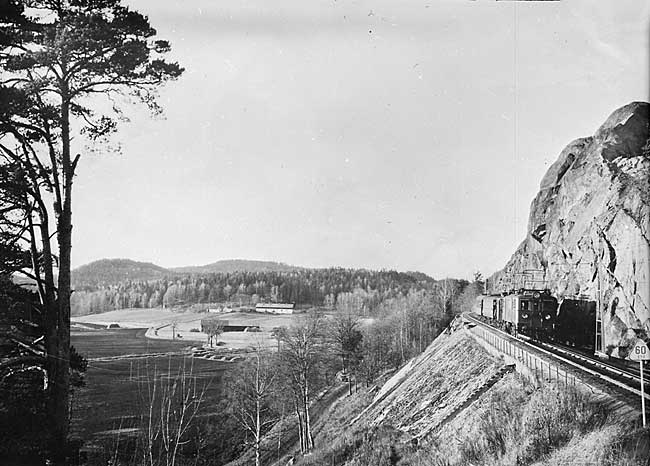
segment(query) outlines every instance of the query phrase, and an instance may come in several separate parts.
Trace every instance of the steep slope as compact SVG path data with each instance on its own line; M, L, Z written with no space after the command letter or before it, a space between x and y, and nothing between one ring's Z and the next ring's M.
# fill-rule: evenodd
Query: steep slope
M476 334L457 320L451 327L452 333L444 332L420 355L404 366L383 385L370 401L374 389L363 387L358 394L342 398L329 408L318 428L314 429L316 450L303 458L294 453L295 463L288 463L288 455L275 462L275 466L293 464L297 466L426 465L453 466L570 465L584 464L645 466L650 455L646 429L642 429L634 416L619 413L590 390L549 382L542 377L532 379L519 373L520 364L508 364L497 351L490 350L476 339Z
M115 284L126 280L141 281L156 279L172 273L169 270L151 263L139 262L128 259L103 259L78 267L72 271L72 281L75 287L81 288L88 286L106 285Z
M503 365L498 359L489 355L471 338L462 332L457 332L448 337L444 336L439 337L419 356L410 361L382 387L367 410L359 416L359 420L368 422L370 426L388 424L416 438L424 436L454 412L455 408L491 378Z
M593 300L600 304L603 323L605 352L624 358L638 336L647 340L650 332L650 149L649 103L634 102L615 111L596 132L594 136L575 140L566 147L542 179L540 189L531 206L527 236L503 269L490 277L491 292L503 292L518 288L545 286L558 298L579 297Z

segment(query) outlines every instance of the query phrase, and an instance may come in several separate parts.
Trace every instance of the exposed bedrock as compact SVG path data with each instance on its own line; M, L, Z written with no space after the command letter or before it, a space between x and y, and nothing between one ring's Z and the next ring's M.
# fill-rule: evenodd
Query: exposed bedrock
M515 288L543 285L558 298L581 297L601 302L605 343L610 354L623 357L637 337L650 341L650 130L649 119L650 103L634 102L615 111L598 130L594 136L575 140L566 147L542 179L540 190L531 205L527 236L503 269L490 277L490 291L503 292Z

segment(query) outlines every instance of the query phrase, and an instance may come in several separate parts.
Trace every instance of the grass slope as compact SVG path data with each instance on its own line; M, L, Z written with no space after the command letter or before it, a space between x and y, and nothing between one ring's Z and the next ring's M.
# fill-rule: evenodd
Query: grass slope
M642 429L636 421L617 419L602 406L575 391L559 389L552 385L534 386L516 373L507 374L460 414L418 442L413 441L413 436L440 417L469 390L489 375L498 363L482 350L468 342L469 337L460 331L450 335L442 335L420 356L409 363L382 387L371 402L369 390L344 398L327 413L327 422L319 427L315 437L316 449L311 455L296 459L296 466L360 466L365 465L480 466L536 466L596 464L606 466L646 466L650 456L649 429Z
M196 379L199 386L207 385L208 389L204 403L206 408L203 414L207 415L220 397L222 373L230 366L224 363L198 359L192 360L180 355L175 356L112 360L112 361L89 361L84 387L75 390L73 396L73 436L92 443L115 438L110 433L115 430L137 428L140 424L140 417L146 407L142 403L143 396L150 387L155 373L159 377L175 377L184 363ZM181 351L187 345L175 341L159 340L150 340L143 337L144 330L128 329L96 331L73 331L71 341L81 354L89 358L96 358L129 354L144 354Z

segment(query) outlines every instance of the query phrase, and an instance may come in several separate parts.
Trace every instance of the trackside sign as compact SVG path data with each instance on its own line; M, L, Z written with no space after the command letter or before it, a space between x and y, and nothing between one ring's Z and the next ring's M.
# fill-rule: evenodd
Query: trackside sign
M643 340L638 339L628 356L628 359L636 361L643 361L650 360L650 350Z
M644 374L643 365L645 360L650 360L650 350L643 340L638 339L628 355L628 359L632 360L639 361L640 377L640 388L642 415L642 422L644 429L646 426L645 396L644 389Z

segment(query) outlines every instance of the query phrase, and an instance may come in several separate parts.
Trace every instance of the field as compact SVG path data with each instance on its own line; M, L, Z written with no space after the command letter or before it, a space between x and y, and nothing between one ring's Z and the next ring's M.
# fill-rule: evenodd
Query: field
M126 433L137 425L144 404L143 398L155 372L159 378L175 377L184 363L200 386L204 385L208 386L205 397L203 414L209 415L212 407L220 396L221 379L224 372L231 364L185 357L181 354L188 345L177 341L165 340L152 340L144 338L144 329L113 329L111 330L72 330L72 343L80 353L89 359L88 369L85 376L86 387L75 389L73 397L73 435L87 441L94 442L111 436L119 431ZM96 359L124 355L150 354L153 353L172 353L171 355L160 357L144 357L97 361Z
M72 323L80 325L86 324L103 325L117 324L122 328L156 328L157 332L148 334L153 338L172 340L172 323L176 323L175 335L189 344L207 344L207 335L200 332L191 332L192 329L200 329L200 320L208 317L217 317L227 320L232 325L260 326L261 332L227 332L220 335L219 340L227 348L238 349L259 344L266 346L273 346L275 342L271 334L275 327L293 325L303 314L287 315L274 315L268 314L235 312L220 314L215 314L188 312L156 308L157 309L126 309L91 315L72 317Z
M240 350L255 345L275 346L276 342L272 335L273 329L280 326L289 326L298 321L302 315L277 315L233 312L222 314L212 314L163 309L124 309L100 314L72 317L72 343L89 362L85 378L86 387L75 389L73 397L73 435L87 442L95 443L110 439L115 442L117 432L123 436L133 432L137 426L146 404L143 398L156 372L157 380L176 377L183 364L192 368L192 376L197 378L199 385L208 385L201 415L209 415L217 409L217 403L221 396L222 378L225 371L232 367L231 363L187 357L190 348L207 344L207 335L189 330L200 328L200 320L209 317L218 317L227 320L230 325L259 326L260 332L224 332L219 337L219 348L223 350ZM176 324L176 339L172 340L172 323ZM110 324L118 324L119 328L105 329Z

